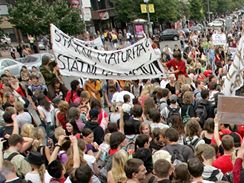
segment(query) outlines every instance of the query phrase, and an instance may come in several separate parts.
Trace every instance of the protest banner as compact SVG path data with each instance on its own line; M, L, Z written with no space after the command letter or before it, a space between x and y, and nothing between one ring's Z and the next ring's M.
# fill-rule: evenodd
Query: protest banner
M212 39L213 45L217 45L222 46L226 45L227 41L226 36L223 32L222 34L214 34L212 35Z
M234 96L235 97L225 96L220 96L222 95L218 96L218 103L217 110L220 117L220 121L221 123L230 124L243 124L244 122L244 108L241 106L244 106L244 97L240 97Z
M97 49L99 49L103 47L103 43L100 37L97 38L91 41L85 41L74 38L75 40L75 41L79 42L79 43L84 45L90 47Z
M148 38L144 38L132 45L123 49L112 51L103 51L97 50L91 47L84 45L82 40L77 39L71 37L64 33L55 26L51 24L51 38L53 47L53 51L57 60L62 75L82 77L96 79L118 79L123 80L144 79L148 79L160 77L164 74L164 70L155 53Z
M244 74L244 36L242 36L239 42L238 48L237 48L234 60L227 74L223 87L223 92L225 96L234 96L236 91L237 90L243 86Z

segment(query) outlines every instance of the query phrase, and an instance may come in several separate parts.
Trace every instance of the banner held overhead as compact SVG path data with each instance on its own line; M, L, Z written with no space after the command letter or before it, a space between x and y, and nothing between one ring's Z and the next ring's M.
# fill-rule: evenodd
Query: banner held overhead
M71 76L83 77L97 79L117 79L124 80L147 79L160 77L164 74L164 70L153 49L150 42L148 38L143 38L136 43L130 46L123 49L112 51L103 51L97 50L84 44L84 41L71 37L64 33L55 26L51 24L51 38L53 47L53 51L56 57L58 64L60 68L61 74Z

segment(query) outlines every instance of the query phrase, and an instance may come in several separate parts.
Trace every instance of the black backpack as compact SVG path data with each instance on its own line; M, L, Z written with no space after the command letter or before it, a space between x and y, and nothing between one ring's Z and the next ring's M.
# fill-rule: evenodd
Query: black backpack
M194 139L196 140L191 141L191 143L189 144L187 143L185 137L183 140L183 144L191 148L194 153L195 151L195 147L197 143L202 139L198 137L199 138Z
M207 118L208 117L207 110L205 105L201 103L199 103L196 108L195 110L196 118L197 116L200 120L200 123L202 127L204 123L204 122Z
M170 126L172 126L172 124L174 120L175 117L177 117L181 118L180 111L179 113L180 109L181 108L172 108L168 106L167 107L169 111L167 120L167 124Z

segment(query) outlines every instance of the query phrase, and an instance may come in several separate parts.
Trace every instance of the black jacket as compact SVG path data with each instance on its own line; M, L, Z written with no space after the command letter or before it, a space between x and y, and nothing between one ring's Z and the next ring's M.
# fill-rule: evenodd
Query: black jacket
M99 145L103 142L104 138L104 131L102 127L100 126L99 125L97 122L88 121L85 126L84 128L88 128L92 130L94 134L94 142L95 142Z

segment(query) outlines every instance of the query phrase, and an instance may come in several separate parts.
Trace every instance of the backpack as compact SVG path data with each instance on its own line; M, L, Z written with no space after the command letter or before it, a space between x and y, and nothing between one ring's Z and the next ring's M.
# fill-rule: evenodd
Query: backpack
M191 141L191 143L189 144L187 143L185 137L183 140L183 144L191 148L194 153L195 151L195 147L197 143L202 139L198 137L199 138L194 139L196 140Z
M135 141L137 137L137 135L135 135L131 138L126 137L127 141L127 145L125 147L125 151L128 153L129 157L133 157L132 156L135 152Z
M196 117L199 117L201 126L203 126L204 122L207 118L208 114L207 115L207 110L205 105L201 103L199 103L196 108L195 111Z
M185 162L183 155L180 153L178 149L174 149L176 150L173 150L172 157L171 156L171 161L173 165L177 165L182 163Z
M169 111L167 120L167 124L170 126L172 126L172 124L173 122L176 117L180 117L181 119L181 116L179 112L180 108L172 108L168 106L167 107Z
M185 114L182 119L184 125L185 124L189 121L187 120L190 120L191 117L189 115L189 111L190 105L188 105L187 108L187 110Z

